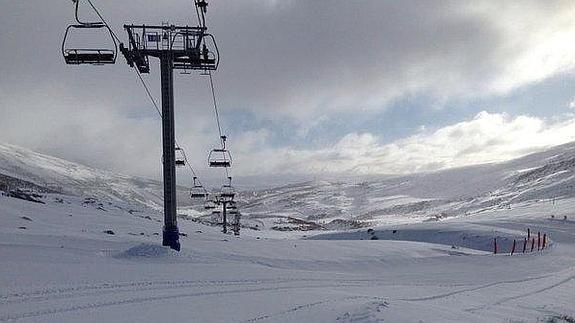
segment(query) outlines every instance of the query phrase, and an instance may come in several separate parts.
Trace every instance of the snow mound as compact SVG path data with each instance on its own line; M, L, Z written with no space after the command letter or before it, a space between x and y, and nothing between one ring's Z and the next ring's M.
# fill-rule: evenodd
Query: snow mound
M115 258L122 259L143 259L141 258L150 259L161 259L178 257L178 253L168 247L166 247L155 244L141 243L143 244L138 245L120 253L114 256Z

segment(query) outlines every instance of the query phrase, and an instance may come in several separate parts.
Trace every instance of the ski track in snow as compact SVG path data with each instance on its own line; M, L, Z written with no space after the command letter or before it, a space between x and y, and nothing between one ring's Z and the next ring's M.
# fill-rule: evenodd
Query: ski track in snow
M536 280L542 279L553 276L553 274L548 274L550 275L545 275L537 277L527 278L507 281L497 282L487 284L479 286L473 288L463 289L447 293L430 296L423 297L419 298L408 298L398 299L401 301L416 302L423 301L436 300L468 292L476 291L496 286L506 284L512 284L528 282Z
M247 320L241 321L241 323L257 322L260 321L272 319L277 319L282 316L293 313L330 303L348 302L347 301L363 299L384 301L384 299L380 297L368 296L349 296L335 299L331 299L309 303L299 305L280 312L260 316ZM369 313L363 313L362 317L355 316L351 318L348 322L363 322L362 318L366 317L370 317Z
M188 293L183 293L167 295L127 298L103 302L95 302L78 305L59 307L54 307L36 311L0 316L0 321L11 321L28 318L79 311L132 304L136 304L161 301L173 299L190 298L196 297L225 295L262 292L274 292L294 290L320 289L325 288L337 288L362 287L362 285L354 284L324 284L300 286L279 286L256 288L237 289L218 291L211 291Z
M527 292L525 292L515 296L506 297L499 300L490 304L486 304L479 306L465 309L465 311L473 313L479 311L488 309L492 307L501 305L508 302L531 296L534 296L539 294L553 289L568 283L575 279L575 274L568 277L550 285Z

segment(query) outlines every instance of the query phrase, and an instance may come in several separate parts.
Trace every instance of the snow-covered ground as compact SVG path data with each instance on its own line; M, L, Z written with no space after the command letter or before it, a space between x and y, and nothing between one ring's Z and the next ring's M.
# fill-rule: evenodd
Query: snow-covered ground
M160 246L162 217L153 207L158 203L158 184L93 169L12 146L0 145L0 180L11 182L12 177L54 191L59 185L65 194L43 193L42 204L0 195L0 321L35 322L153 322L169 320L185 322L575 322L575 181L575 144L569 144L509 162L356 183L331 181L309 182L253 192L242 192L239 197L244 226L241 237L221 234L219 227L202 224L197 219L205 217L200 207L179 209L182 252L178 253ZM523 245L528 228L534 238L544 233L548 243L544 250ZM498 244L498 255L492 254L494 238ZM508 254L515 239L516 255Z
M183 252L177 253L159 246L161 227L159 215L118 203L88 203L82 198L50 195L45 198L46 205L0 196L0 321L37 322L159 322L167 319L186 322L538 322L563 317L570 321L575 314L575 221L567 219L549 219L550 204L539 203L425 224L376 228L372 234L363 229L353 232L335 232L312 239L296 239L288 232L276 234L277 240L257 235L270 232L244 230L240 238L220 233L219 228L204 226L190 220L180 219ZM458 232L463 235L485 237L521 236L527 227L547 233L554 243L544 251L511 256L507 254L494 255L487 251L451 246L458 243L455 235L442 239L442 232ZM424 242L384 240L387 230L397 230L396 234L420 230L426 234L413 235L405 234L404 239ZM574 199L557 201L555 209L572 210L575 205ZM359 240L373 235L380 235L379 240ZM471 247L482 249L480 243Z

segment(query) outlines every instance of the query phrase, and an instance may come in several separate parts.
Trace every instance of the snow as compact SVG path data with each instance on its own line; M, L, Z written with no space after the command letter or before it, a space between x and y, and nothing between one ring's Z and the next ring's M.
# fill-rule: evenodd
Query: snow
M166 247L155 244L146 243L142 243L127 250L119 253L115 257L119 259L129 259L150 258L155 259L160 258L164 258L177 257L179 253L167 247Z
M575 315L575 200L570 190L572 171L566 164L573 154L572 146L563 146L551 151L509 163L356 184L327 182L314 182L293 185L242 196L248 223L260 223L260 231L243 228L241 237L222 234L219 228L194 221L203 214L195 209L181 210L179 220L182 250L178 253L161 246L162 215L134 199L108 195L102 186L101 194L84 196L74 188L74 195L44 194L43 205L0 195L0 322L154 322L163 321L200 322L553 322L569 322ZM318 214L318 210L327 210L326 217L315 217L318 222L348 217L356 212L364 215L381 209L394 210L368 219L373 226L347 230L278 231L268 229L300 211L299 220ZM509 242L524 239L527 229L547 234L551 242L545 250L509 255ZM493 237L498 237L500 252L495 256L491 251ZM447 217L433 218L439 210L453 212ZM29 180L28 171L10 174ZM46 172L30 163L29 172ZM476 187L467 190L465 183L477 183ZM131 183L122 184L129 191Z
M106 213L93 205L86 206L80 198L61 196L65 203L55 203L57 195L49 195L45 205L0 196L0 256L0 321L37 322L155 322L167 318L189 322L429 322L534 322L556 316L575 316L575 234L575 222L548 219L548 204L525 205L511 210L498 210L474 216L396 227L397 232L405 232L401 240L383 240L390 227L374 228L381 240L359 240L366 230L334 232L311 239L279 239L256 237L261 232L244 230L248 235L237 237L220 234L219 228L205 226L189 220L180 220L183 252L177 253L159 245L161 224L156 213L129 213L125 204L122 209L111 207ZM480 245L452 247L462 233L469 236L477 234L487 239L493 234L521 235L526 226L549 233L556 244L544 251L510 256L506 254L493 255ZM575 200L562 200L559 208L575 207ZM105 234L105 230L113 230L115 235Z

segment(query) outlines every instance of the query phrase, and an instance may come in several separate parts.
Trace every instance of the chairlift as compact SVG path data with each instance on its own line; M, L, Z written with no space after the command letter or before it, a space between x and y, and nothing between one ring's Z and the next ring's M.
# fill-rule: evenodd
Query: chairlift
M206 198L208 195L205 189L198 181L197 177L193 177L193 185L191 189L191 198L194 199L202 198Z
M223 200L229 201L233 201L233 200L235 196L235 190L231 184L232 180L232 177L228 177L228 184L226 184L221 187L220 194L220 198Z
M226 140L226 136L221 136L222 148L214 149L209 153L208 159L208 163L209 167L218 167L222 168L231 167L232 160L230 152L226 148L225 144Z
M211 214L212 220L212 221L216 223L217 224L221 224L222 221L223 223L223 218L221 212L222 211L216 210L214 212L213 210Z
M217 203L215 201L208 198L207 197L204 203L204 209L207 210L212 210L216 209L217 205Z
M230 201L227 205L227 209L230 210L236 210L238 209L235 201Z
M182 148L178 147L176 147L175 150L175 165L179 167L185 166L186 164L186 159L185 154Z
M70 65L77 65L86 64L97 65L114 64L117 58L118 48L117 42L112 31L104 21L94 22L84 22L79 19L78 12L80 0L72 0L75 4L75 19L78 24L71 24L66 29L62 43L61 51L66 63ZM71 46L69 43L69 35L72 31L79 34L85 34L91 31L99 33L103 33L111 38L112 41L107 48L93 48L86 46Z

